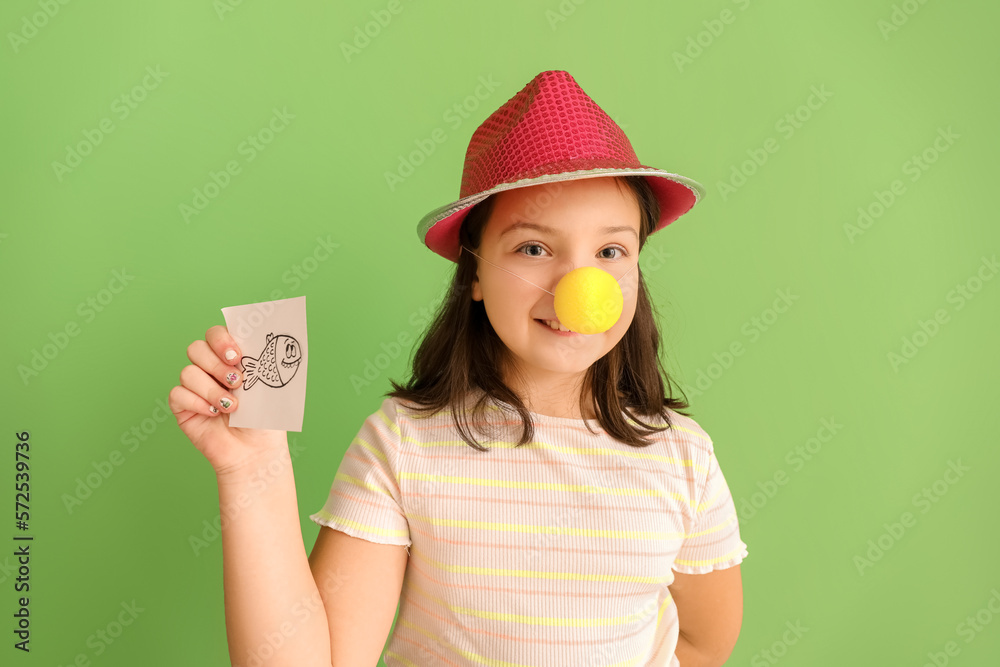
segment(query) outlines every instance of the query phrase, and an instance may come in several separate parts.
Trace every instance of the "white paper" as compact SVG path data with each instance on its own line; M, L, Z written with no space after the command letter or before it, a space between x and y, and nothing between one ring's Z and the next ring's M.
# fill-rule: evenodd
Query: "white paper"
M241 357L238 366L244 376L241 385L231 390L237 401L237 409L229 415L229 426L301 432L302 428L306 390L308 355L305 296L222 308L228 331L240 347Z

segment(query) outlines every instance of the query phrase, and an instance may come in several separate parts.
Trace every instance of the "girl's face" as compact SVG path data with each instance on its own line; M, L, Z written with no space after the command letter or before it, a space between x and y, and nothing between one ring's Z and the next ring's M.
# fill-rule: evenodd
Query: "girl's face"
M542 394L559 394L559 388L582 379L589 366L609 352L622 339L635 314L639 268L630 272L619 282L624 299L622 315L608 331L591 335L557 332L539 320L555 320L554 296L527 281L554 293L558 281L569 271L584 266L599 267L618 280L638 262L640 214L639 205L626 185L618 186L611 177L596 177L513 189L496 194L493 211L484 230L478 254L506 270L478 261L477 275L472 284L473 300L483 300L489 320L500 338L512 352L521 370Z

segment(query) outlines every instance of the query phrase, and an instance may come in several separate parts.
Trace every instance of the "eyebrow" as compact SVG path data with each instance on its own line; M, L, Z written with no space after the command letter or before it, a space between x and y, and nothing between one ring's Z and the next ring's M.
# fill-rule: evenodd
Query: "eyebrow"
M508 227L500 234L500 239L509 232L521 229L532 229L538 231L555 235L559 235L560 231L550 227L531 222L521 221L513 224ZM630 232L638 238L638 234L634 228L630 226L609 226L598 229L601 234L610 234L624 231Z

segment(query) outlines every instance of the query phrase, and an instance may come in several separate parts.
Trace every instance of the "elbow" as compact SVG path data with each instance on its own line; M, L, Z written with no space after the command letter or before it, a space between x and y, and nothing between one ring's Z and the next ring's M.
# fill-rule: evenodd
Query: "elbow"
M730 657L735 646L735 641L731 642L718 642L713 645L704 647L701 651L704 667L723 667Z
M723 667L731 655L732 649L717 653L713 656L709 657L705 663L706 667Z
M695 645L680 631L679 642L683 642L685 646L683 651L678 651L678 656L681 667L723 667L731 655L735 644L715 643L710 644L704 643Z

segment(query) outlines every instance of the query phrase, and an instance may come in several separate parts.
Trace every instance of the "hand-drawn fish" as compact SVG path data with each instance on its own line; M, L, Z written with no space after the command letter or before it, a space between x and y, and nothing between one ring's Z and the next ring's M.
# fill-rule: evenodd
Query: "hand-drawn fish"
M259 380L264 384L272 387L279 388L287 384L295 374L302 359L301 350L298 342L294 337L287 335L276 335L268 332L265 346L258 359L244 355L241 359L245 372L245 378L243 384L243 389L248 390Z

